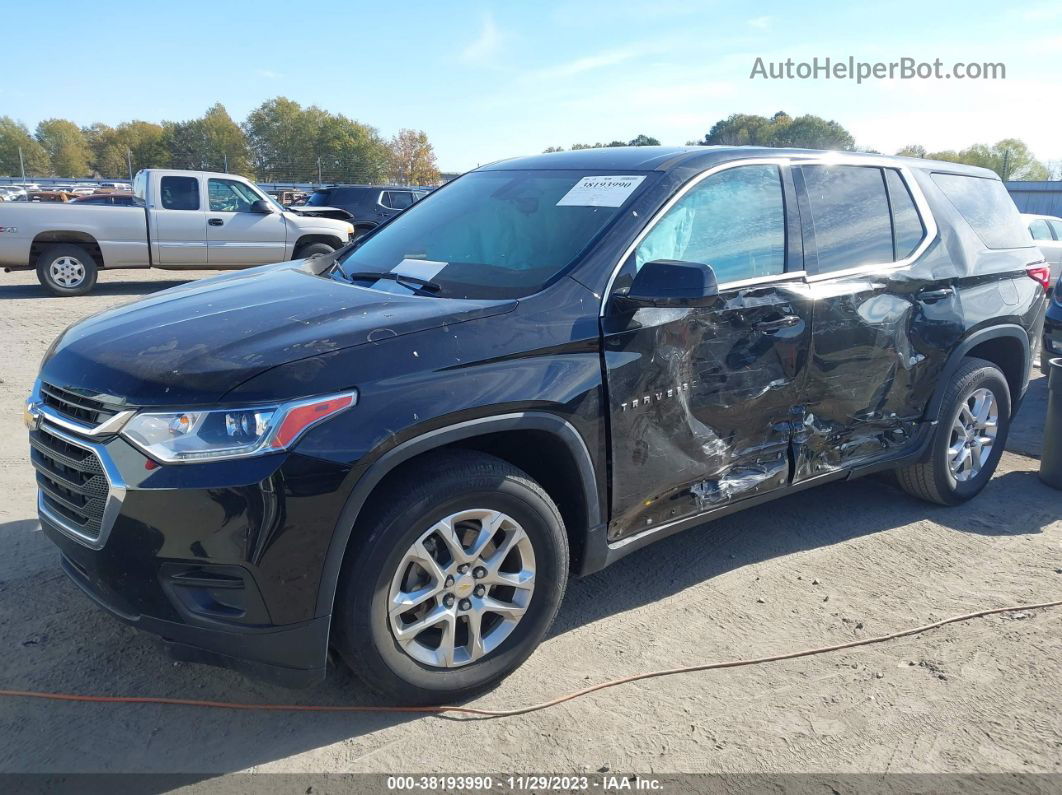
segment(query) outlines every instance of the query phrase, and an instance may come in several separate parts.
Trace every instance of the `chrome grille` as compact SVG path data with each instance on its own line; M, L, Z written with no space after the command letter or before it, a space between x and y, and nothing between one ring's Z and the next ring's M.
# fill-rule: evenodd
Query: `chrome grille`
M42 403L69 418L93 426L99 425L117 414L119 409L100 401L84 397L72 391L63 389L43 382L40 385L40 395Z
M110 486L100 460L93 451L48 432L47 428L43 426L30 433L31 461L36 471L36 478L42 503L47 510L61 519L68 529L87 539L99 539Z

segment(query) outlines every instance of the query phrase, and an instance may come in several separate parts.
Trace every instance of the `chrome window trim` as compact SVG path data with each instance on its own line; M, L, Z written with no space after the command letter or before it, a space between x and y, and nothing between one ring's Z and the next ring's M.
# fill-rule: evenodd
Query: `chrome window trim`
M722 163L705 170L684 184L653 216L620 257L609 278L601 298L598 316L603 317L616 280L622 268L637 247L668 211L692 189L709 177L726 170L743 166L774 165L781 169L805 165L850 165L881 168L896 169L910 193L926 232L920 243L908 257L895 262L864 265L840 271L810 275L804 270L723 283L719 285L719 290L752 286L785 280L795 277L809 283L837 277L901 269L907 267L921 256L937 237L938 228L921 188L906 165L884 157L852 157L843 153L827 152L820 155L794 155L766 158L750 158Z
M54 512L47 508L42 490L38 489L38 513L61 531L78 542L92 549L99 549L104 546L121 508L127 490L127 486L105 448L101 445L76 437L50 425L50 420L46 419L38 423L37 430L93 453L99 462L109 486L99 533L95 538L86 535L68 523Z

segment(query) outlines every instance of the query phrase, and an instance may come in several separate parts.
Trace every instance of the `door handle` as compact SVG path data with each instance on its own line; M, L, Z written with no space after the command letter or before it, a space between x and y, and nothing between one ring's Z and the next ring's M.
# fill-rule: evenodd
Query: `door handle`
M223 219L217 218L212 218L208 220L208 224L212 226L222 226L224 223Z
M758 322L753 325L755 329L767 334L772 334L784 328L788 328L798 325L801 321L800 316L788 315L777 319Z
M925 291L918 294L920 300L932 303L942 300L951 296L955 292L951 287Z

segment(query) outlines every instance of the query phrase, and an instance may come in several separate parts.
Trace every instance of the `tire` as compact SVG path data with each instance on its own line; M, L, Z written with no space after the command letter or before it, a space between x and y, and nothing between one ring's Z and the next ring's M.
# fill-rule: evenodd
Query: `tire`
M525 473L499 458L474 452L454 450L432 455L415 465L373 503L379 507L358 525L342 572L332 632L338 652L356 675L391 703L430 704L460 701L494 686L523 663L545 636L561 603L568 574L568 547L564 524L556 505L539 485ZM462 549L472 549L476 538L494 538L465 574L457 574L458 557L441 563L442 572L452 572L458 579L410 611L392 618L387 609L398 588L420 593L451 581L425 577L427 570L407 558L415 543L436 555L439 563L450 551L433 532L440 520L463 513L506 517L492 534L480 535L487 519L466 519L452 523L465 531ZM484 566L498 566L512 578L526 577L529 558L532 575L520 588L492 585L482 595L479 589L496 576ZM484 597L495 600L491 604L508 607L522 602L523 612L507 627L501 614L479 609L488 603ZM476 658L470 638L472 611L481 617L484 653ZM428 614L455 616L417 634L405 628ZM502 561L489 560L508 540L520 538L521 528L525 536ZM449 627L455 642L449 663L439 661L446 656L445 630ZM399 643L395 622L407 633L405 648ZM465 588L471 585L477 589L470 595ZM437 640L438 650L428 649Z
M98 274L98 266L92 255L83 247L72 244L57 244L48 246L38 256L36 268L37 276L41 284L54 295L64 297L84 295L92 290L96 283Z
M989 361L970 357L960 365L945 393L941 406L940 417L927 457L918 463L898 469L896 474L900 486L909 494L934 503L945 505L958 505L976 496L990 480L1006 445L1011 415L1011 398L1007 381L998 367ZM970 462L977 460L977 447L970 447L963 468L957 475L952 469L953 445L961 445L962 439L957 424L964 424L962 418L971 416L971 408L977 408L977 400L987 390L995 402L995 436L989 449L978 467L971 468ZM986 432L982 431L975 435L982 439Z
M296 259L308 258L315 255L323 254L327 255L332 253L337 249L326 243L316 242L302 245L298 249L293 256Z

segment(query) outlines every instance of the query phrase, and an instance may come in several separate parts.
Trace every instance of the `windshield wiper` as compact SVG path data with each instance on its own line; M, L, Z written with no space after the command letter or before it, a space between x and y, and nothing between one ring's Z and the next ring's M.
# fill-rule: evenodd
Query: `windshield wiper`
M442 290L442 286L437 283L418 277L389 271L383 272L366 272L362 271L345 274L350 280L367 280L390 279L412 289L420 289L435 293Z

